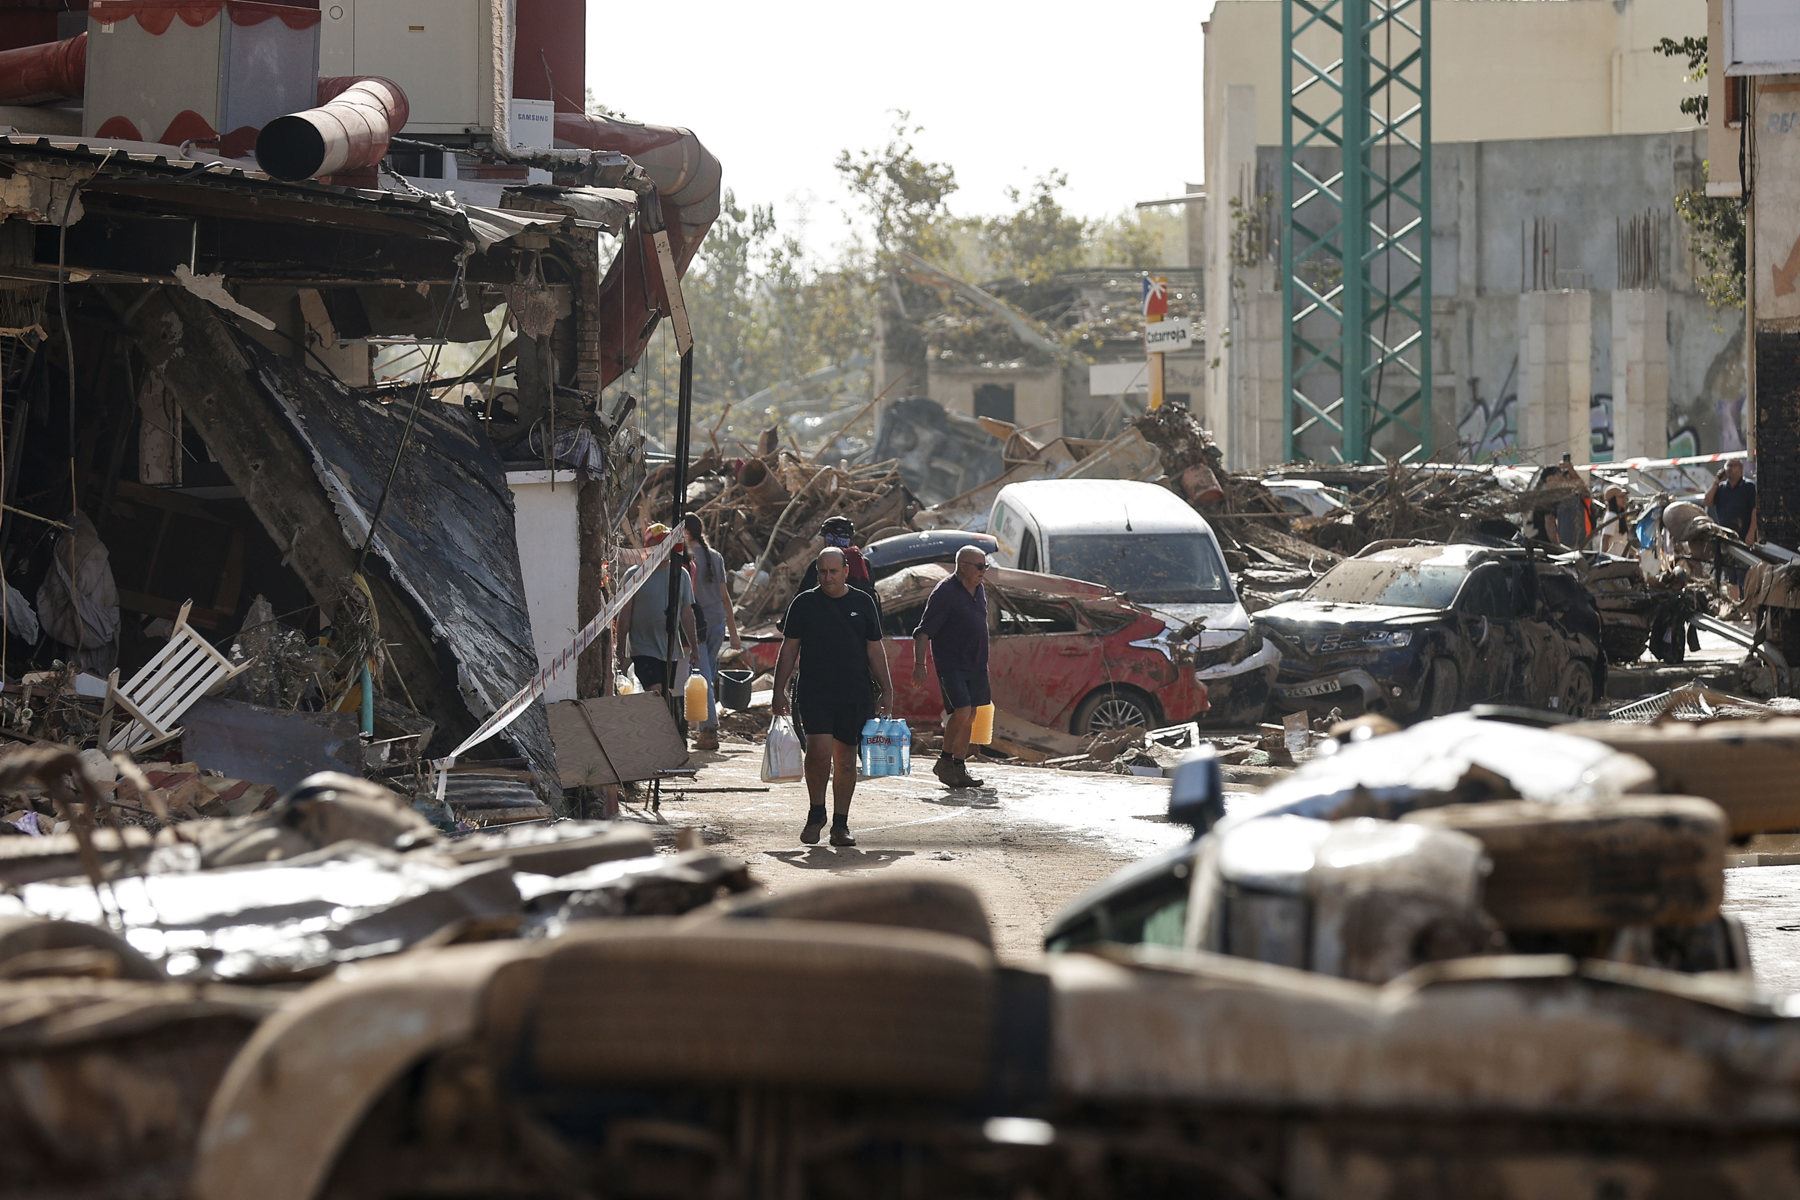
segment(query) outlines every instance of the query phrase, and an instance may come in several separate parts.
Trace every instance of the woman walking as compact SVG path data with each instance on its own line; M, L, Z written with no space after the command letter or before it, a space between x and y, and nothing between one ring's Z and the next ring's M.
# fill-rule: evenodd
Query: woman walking
M695 739L695 749L712 750L719 748L717 726L717 687L720 653L728 631L732 649L741 649L742 644L734 609L728 591L726 570L722 554L707 543L702 522L692 512L684 517L683 525L694 576L696 602L704 619L706 631L701 640L699 668L708 683L708 714Z

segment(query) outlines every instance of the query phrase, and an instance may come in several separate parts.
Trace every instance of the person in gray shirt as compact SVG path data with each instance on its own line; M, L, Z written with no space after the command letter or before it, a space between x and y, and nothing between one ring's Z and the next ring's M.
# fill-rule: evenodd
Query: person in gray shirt
M717 730L718 719L717 696L719 658L728 632L733 649L742 649L742 642L727 584L727 572L722 554L707 543L704 528L698 516L690 512L684 517L683 528L693 569L696 600L706 627L699 641L699 669L709 685L707 716L695 739L695 749L716 750L719 746Z
M657 569L656 575L644 583L625 604L619 615L615 639L619 669L625 671L628 661L643 687L667 694L670 663L679 659L681 646L687 646L690 665L699 662L693 605L695 597L685 568L670 560ZM671 592L676 592L679 637L676 646L668 644L667 607ZM670 534L667 526L656 522L646 530L645 542L647 549L658 545ZM635 571L626 581L629 586L640 571Z

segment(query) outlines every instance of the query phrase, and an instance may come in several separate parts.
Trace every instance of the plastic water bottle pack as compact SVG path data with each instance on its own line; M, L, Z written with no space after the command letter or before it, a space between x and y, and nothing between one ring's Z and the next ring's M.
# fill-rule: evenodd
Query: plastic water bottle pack
M910 728L904 720L893 718L871 718L863 727L859 761L859 774L865 778L877 778L910 774Z

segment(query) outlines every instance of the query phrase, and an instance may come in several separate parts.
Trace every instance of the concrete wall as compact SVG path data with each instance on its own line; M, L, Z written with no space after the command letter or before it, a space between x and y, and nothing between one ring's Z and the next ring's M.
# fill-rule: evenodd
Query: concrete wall
M1589 430L1589 394L1592 375L1592 294L1586 290L1526 291L1519 295L1521 401L1517 436L1521 449L1536 462L1553 462L1568 454L1577 462L1584 462Z
M983 384L1011 385L1014 389L1015 423L1032 430L1032 436L1040 440L1062 436L1063 430L1064 392L1062 373L1055 368L992 367L946 367L932 361L928 366L927 394L951 413L973 416L975 392Z
M1737 449L1744 445L1743 314L1713 311L1694 289L1684 230L1671 208L1674 192L1698 185L1704 142L1700 130L1672 133L1434 145L1433 161L1433 404L1438 458L1520 457L1535 451L1520 438L1523 362L1519 296L1528 290L1590 290L1589 353L1590 459L1613 458L1614 349L1612 295L1620 289L1657 291L1664 314L1668 405L1662 448L1655 433L1638 434L1651 446L1682 454ZM1234 430L1234 408L1249 405L1260 420L1264 401L1251 401L1237 357L1240 337L1222 336L1210 379L1212 428ZM1234 269L1240 285L1234 298L1230 269L1209 270L1209 327L1230 331L1246 295L1279 287L1276 271L1268 261ZM1619 232L1636 219L1652 252L1652 280L1636 280L1620 262ZM1278 199L1282 159L1278 146L1255 150L1254 189ZM1214 218L1209 228L1208 263L1230 263L1230 224ZM1242 158L1238 140L1220 136L1221 159ZM1393 170L1403 169L1406 159L1396 151Z
M1678 130L1689 124L1678 108L1680 98L1698 89L1683 80L1684 62L1654 54L1656 40L1706 33L1706 8L1695 0L1435 0L1433 7L1433 140L1443 142L1570 137ZM1281 0L1219 0L1205 26L1205 115L1209 152L1216 115L1224 110L1227 89L1246 85L1257 92L1256 141L1263 146L1281 144Z
M577 611L580 548L577 500L580 485L572 471L558 470L552 483L551 471L508 471L507 478L515 503L515 527L534 646L540 667L546 665L571 641L580 626ZM546 702L577 698L577 674L572 666L551 679L544 697Z
M1744 390L1742 313L1713 311L1694 287L1685 233L1671 206L1674 192L1699 185L1703 134L1693 130L1678 133L1434 147L1433 292L1440 301L1449 300L1448 325L1434 311L1436 372L1455 408L1457 448L1470 457L1526 449L1517 438L1521 340L1516 295L1527 290L1573 288L1591 291L1591 456L1612 458L1613 335L1612 294L1635 282L1619 262L1620 225L1636 219L1649 230L1659 268L1655 282L1665 304L1669 403L1666 448L1676 454L1741 449Z

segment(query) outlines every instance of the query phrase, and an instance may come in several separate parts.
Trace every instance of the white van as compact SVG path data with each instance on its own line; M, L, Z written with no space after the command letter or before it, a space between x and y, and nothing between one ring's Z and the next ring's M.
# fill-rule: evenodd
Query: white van
M1196 675L1209 689L1209 724L1255 724L1262 719L1281 661L1276 643L1251 631L1249 618L1237 595L1214 532L1202 516L1173 492L1153 484L1135 481L1074 479L1033 481L1007 485L996 495L986 531L999 543L992 558L1001 565L1083 579L1108 586L1160 615L1173 631L1200 617L1204 622L1195 655Z
M1173 629L1204 617L1203 649L1219 647L1243 637L1249 631L1249 618L1239 601L1214 532L1202 516L1173 492L1154 484L1135 481L1074 479L1033 481L1008 485L998 493L989 517L988 532L999 543L993 559L1002 565L1098 582L1157 612Z

